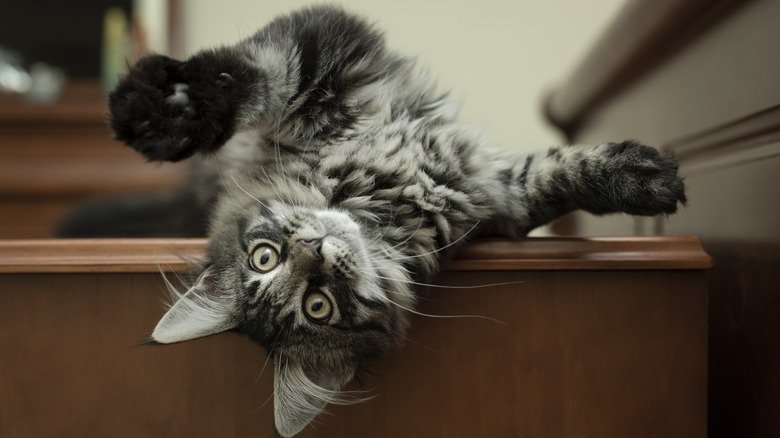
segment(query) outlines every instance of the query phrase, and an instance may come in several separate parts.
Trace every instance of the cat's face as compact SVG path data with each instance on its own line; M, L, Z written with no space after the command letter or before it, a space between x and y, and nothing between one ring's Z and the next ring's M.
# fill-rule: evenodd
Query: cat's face
M325 209L298 207L272 200L239 205L233 209L223 208L215 223L207 250L209 263L194 286L168 311L152 334L153 341L164 343L178 342L232 329L244 333L266 349L275 363L275 422L280 435L291 436L298 432L328 403L346 402L337 391L354 377L358 365L379 357L398 341L406 325L405 316L391 301L395 299L393 291L405 286L402 281L394 281L374 242L367 240L360 227L347 213ZM377 269L378 260L385 266Z

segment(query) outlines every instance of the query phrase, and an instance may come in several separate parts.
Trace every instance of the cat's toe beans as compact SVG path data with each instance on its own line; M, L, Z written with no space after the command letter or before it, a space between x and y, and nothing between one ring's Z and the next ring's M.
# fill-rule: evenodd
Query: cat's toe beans
M182 83L176 83L173 86L174 93L165 98L165 102L170 105L184 107L188 105L190 101L187 92L189 85Z

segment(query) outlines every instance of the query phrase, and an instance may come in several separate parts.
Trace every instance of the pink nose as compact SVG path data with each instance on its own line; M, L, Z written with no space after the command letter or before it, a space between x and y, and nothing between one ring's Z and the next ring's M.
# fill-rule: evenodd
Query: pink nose
M298 243L309 249L316 256L321 259L322 257L321 253L322 243L323 238L316 238L318 239L306 240L298 240Z

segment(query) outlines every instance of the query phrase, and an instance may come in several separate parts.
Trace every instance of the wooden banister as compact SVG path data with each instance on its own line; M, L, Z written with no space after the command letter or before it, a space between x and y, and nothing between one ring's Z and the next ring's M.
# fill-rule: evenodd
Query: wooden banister
M610 99L651 70L723 17L728 12L744 3L733 0L662 0L650 2L627 2L591 49L582 59L561 87L548 96L544 110L549 121L556 126L570 139L575 138L584 121L597 107Z
M459 250L450 262L444 264L444 269L450 271L575 270L607 270L704 269L712 266L712 260L696 237L658 236L652 237L550 238L532 238L521 240L513 240L496 238L475 240ZM8 273L85 272L146 272L187 270L190 261L202 258L206 239L45 239L41 240L0 240L0 272Z

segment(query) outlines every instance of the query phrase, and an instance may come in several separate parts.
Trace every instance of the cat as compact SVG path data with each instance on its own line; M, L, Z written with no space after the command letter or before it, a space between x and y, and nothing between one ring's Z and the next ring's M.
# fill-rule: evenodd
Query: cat
M228 331L243 333L265 349L274 363L274 423L277 434L285 438L297 434L329 403L351 403L340 391L362 365L375 361L403 341L416 300L411 282L433 277L442 258L473 235L490 234L518 237L577 208L601 215L616 212L643 215L672 214L686 199L676 159L633 141L556 147L531 153L490 147L481 132L456 121L457 106L412 61L386 49L382 34L366 21L335 6L316 6L276 18L260 31L234 45L200 51L185 61L149 53L132 66L109 97L110 123L116 137L152 161L178 161L197 156L190 195L210 221L205 263L197 279L166 312L150 336L150 343L170 344Z

